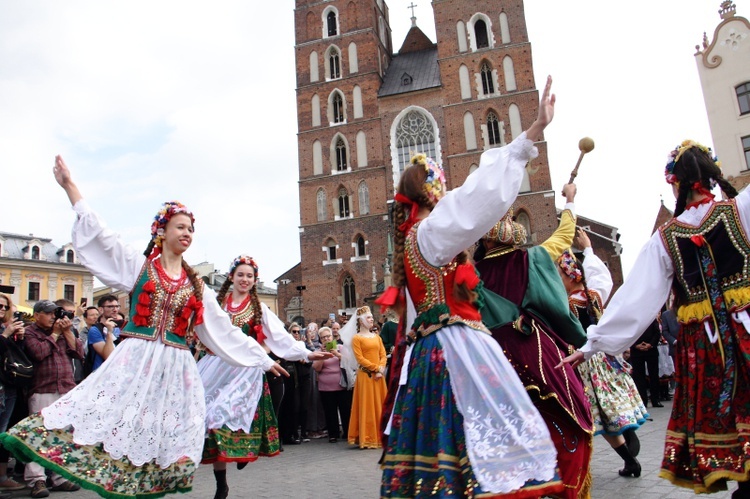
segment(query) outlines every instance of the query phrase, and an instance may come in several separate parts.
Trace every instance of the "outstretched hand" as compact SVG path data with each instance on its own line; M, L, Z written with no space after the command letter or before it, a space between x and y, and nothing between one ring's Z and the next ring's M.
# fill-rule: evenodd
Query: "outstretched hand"
M554 119L554 110L556 99L555 94L551 93L552 77L548 76L542 95L539 106L537 120L544 128Z
M53 168L53 173L56 181L66 192L72 205L75 205L82 197L77 187L72 180L70 171L61 156L57 155L55 158L55 165Z
M574 237L573 242L574 246L583 250L592 246L590 239L586 233L582 228L578 227L576 229L576 233Z
M526 133L529 140L536 141L540 139L543 131L552 120L554 116L554 110L556 99L556 95L551 93L552 77L548 75L546 82L540 101L539 105L537 118L531 126L527 129Z
M272 366L267 372L271 373L276 376L282 376L289 377L290 375L281 365L275 362Z
M329 352L317 351L313 352L308 353L308 359L312 361L328 359L333 357L333 354Z
M554 367L558 368L562 368L566 364L570 364L574 368L581 364L585 360L583 352L577 351L572 354L564 358L559 364Z
M70 171L61 156L57 155L55 158L55 165L53 168L53 173L57 182L61 187L65 188L71 181L71 176Z

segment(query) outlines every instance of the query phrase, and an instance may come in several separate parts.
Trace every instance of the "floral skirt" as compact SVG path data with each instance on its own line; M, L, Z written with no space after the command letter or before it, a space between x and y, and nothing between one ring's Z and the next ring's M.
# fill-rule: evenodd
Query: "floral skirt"
M748 481L750 469L750 336L742 324L730 321L732 343L735 351L732 357L736 366L733 396L722 402L720 395L726 377L723 356L724 350L719 347L720 338L716 343L709 342L703 323L682 325L675 348L676 386L671 416L667 429L664 454L660 476L680 486L692 489L695 493L710 493L727 489L726 480Z
M595 434L602 434L614 436L620 435L626 430L639 428L646 420L648 413L630 374L630 366L622 358L601 353L597 353L578 367L590 402L595 429Z
M537 454L536 470L518 469L516 456L525 456L526 451L533 451L538 440L528 432L544 439L549 447L549 434L514 371L504 358L502 364L497 358L503 354L496 342L486 333L471 331L465 336L457 336L456 341L471 350L481 342L485 361L477 363L478 372L485 372L485 393L494 394L508 391L520 396L521 402L500 403L505 420L489 420L470 409L463 416L454 397L454 388L468 391L467 379L452 379L438 332L418 340L412 350L406 384L398 388L382 469L381 497L420 497L436 495L454 495L458 497L539 497L562 490L562 484L552 468L551 480L534 480L540 469L547 469L545 449ZM503 476L496 476L496 483L505 484L506 493L492 493L483 489L476 477L466 449L471 439L477 453L499 465ZM464 427L477 434L478 438L467 439ZM504 370L502 379L487 373ZM506 423L520 426L513 430ZM525 448L519 441L527 438ZM453 334L454 326L446 328ZM507 433L517 431L512 438Z
M206 399L206 436L201 463L228 462L251 462L257 460L259 456L276 456L280 451L278 425L265 375L261 369L231 366L215 356L207 355L199 361L198 368L204 387Z
M94 491L102 497L113 498L157 498L173 492L187 492L191 491L195 464L188 458L184 458L164 468L152 461L136 467L125 457L115 461L100 445L80 445L73 442L73 433L68 429L49 430L44 427L42 416L38 413L21 421L6 433L0 436L3 446L24 462L34 461L72 481Z
M68 479L105 497L160 497L168 493L190 491L195 465L200 459L204 437L205 406L203 387L190 350L167 346L161 340L149 341L137 338L127 338L117 347L106 361L80 384L37 414L25 419L0 437L4 446L26 461L34 461L57 472Z

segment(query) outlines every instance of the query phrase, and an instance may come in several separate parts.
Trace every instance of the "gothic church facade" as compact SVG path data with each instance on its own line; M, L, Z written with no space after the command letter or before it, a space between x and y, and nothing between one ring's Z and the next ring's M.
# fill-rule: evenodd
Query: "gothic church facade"
M459 186L478 165L482 151L509 143L535 120L539 101L522 0L433 0L437 43L433 43L412 20L412 26L400 47L394 51L387 4L382 0L297 0L295 11L297 90L301 262L278 278L279 316L286 320L319 321L332 314L349 314L358 306L371 301L388 278L391 241L389 211L398 180L413 153L423 152L444 166L449 188ZM515 208L516 219L526 226L530 243L542 242L558 225L548 165L546 142L538 142L539 157L530 163Z

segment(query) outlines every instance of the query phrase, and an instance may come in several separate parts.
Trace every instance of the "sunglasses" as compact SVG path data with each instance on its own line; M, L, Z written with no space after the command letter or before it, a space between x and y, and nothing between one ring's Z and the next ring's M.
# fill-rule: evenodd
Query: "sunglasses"
M11 306L7 305L0 304L0 310L8 310L11 308L9 307Z

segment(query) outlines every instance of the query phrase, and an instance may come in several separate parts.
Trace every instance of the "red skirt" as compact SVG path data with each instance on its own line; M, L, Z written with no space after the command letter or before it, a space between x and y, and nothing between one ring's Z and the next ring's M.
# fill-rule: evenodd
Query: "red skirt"
M695 493L710 493L727 489L726 480L747 481L750 468L750 336L742 324L731 321L731 327L735 348L736 375L732 400L728 411L722 412L719 408L719 396L726 375L719 342L711 343L702 323L682 326L675 349L676 387L671 417L667 429L664 454L660 476L680 486L693 489Z

